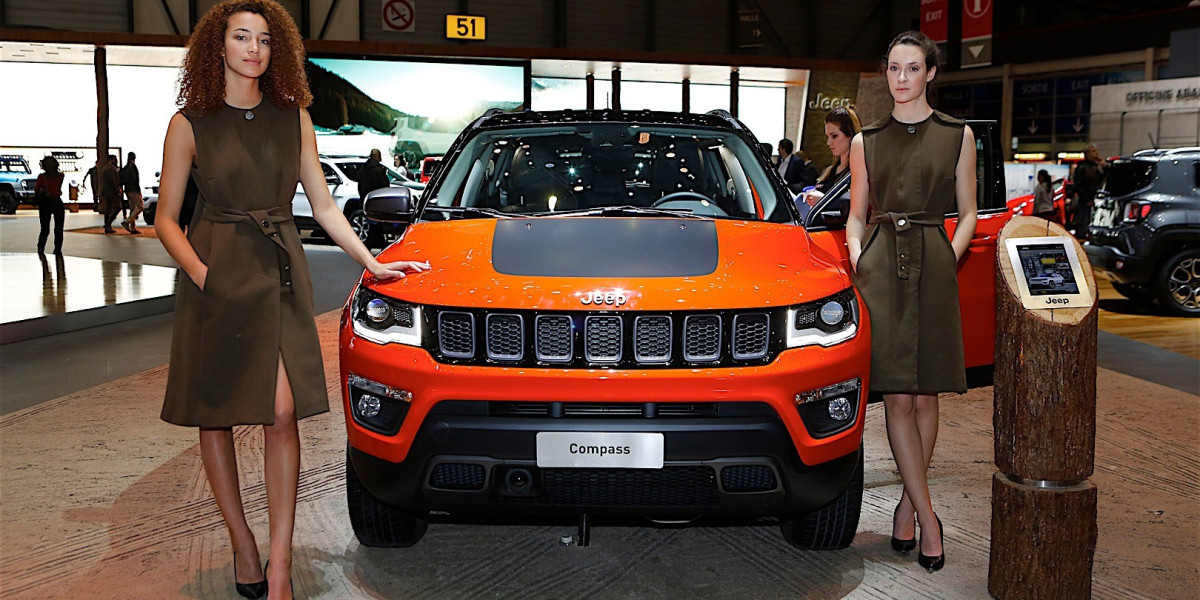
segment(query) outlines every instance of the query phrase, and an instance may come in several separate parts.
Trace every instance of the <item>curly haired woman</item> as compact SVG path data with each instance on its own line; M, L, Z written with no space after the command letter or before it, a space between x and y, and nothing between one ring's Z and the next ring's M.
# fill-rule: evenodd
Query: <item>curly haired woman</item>
M362 244L330 197L319 162L313 126L305 107L311 103L301 38L288 12L273 0L228 0L213 7L198 24L190 40L180 79L179 112L171 119L166 136L160 190L158 237L186 274L179 284L168 381L162 416L169 423L198 427L203 466L233 543L235 588L244 597L292 598L290 576L300 450L297 420L329 410L322 360L315 324L312 286L290 206L298 180L303 185L316 220L332 239L379 280L427 270L429 264L403 261L380 264ZM270 550L265 569L243 511L232 433L234 425L262 425L265 441L265 480L269 514ZM200 198L186 237L177 222L190 175L199 188Z

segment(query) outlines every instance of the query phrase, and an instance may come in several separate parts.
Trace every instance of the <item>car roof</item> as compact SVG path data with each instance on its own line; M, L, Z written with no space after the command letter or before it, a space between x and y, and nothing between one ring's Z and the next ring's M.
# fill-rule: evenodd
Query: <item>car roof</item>
M1155 162L1165 159L1174 159L1194 157L1200 157L1200 147L1180 147L1182 148L1164 149L1150 149L1138 151L1129 156L1121 156L1120 159L1133 159L1153 161Z
M606 109L598 110L574 110L503 112L493 108L486 113L476 122L475 127L499 127L525 125L549 125L576 122L604 122L658 125L697 126L716 128L745 130L744 126L725 111L717 110L702 114L644 110L626 111Z

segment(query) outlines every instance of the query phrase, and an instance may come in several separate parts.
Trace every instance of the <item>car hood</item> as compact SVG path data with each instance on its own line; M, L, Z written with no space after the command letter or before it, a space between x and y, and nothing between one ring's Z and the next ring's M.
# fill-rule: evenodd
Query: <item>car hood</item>
M653 311L735 309L781 306L821 299L849 287L849 278L824 251L812 244L801 226L729 220L611 217L542 217L534 218L485 219L416 224L408 228L402 239L379 256L379 261L420 260L431 263L430 271L383 283L366 275L364 283L383 294L415 303L464 307L555 310L605 309Z

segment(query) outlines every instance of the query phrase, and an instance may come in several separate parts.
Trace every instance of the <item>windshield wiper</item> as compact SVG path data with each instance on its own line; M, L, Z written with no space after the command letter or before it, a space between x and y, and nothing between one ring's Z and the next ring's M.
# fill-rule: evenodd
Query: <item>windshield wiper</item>
M695 214L689 209L673 209L641 207L630 205L618 205L558 212L542 212L537 214L545 216L591 216L614 217L641 216L660 216L665 217L703 219L705 216Z
M517 215L502 212L486 207L473 207L453 206L447 207L443 206L429 205L426 210L440 211L448 214L452 217L465 218L512 218Z

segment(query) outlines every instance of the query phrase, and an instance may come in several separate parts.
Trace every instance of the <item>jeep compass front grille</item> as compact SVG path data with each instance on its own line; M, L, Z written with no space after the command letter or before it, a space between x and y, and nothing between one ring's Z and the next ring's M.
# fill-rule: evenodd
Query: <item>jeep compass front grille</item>
M704 366L749 366L769 363L782 348L785 334L781 329L787 324L785 309L669 314L641 314L634 312L585 312L538 314L531 311L493 311L474 309L439 309L432 307L423 313L429 331L424 344L440 362L484 365L646 368Z

